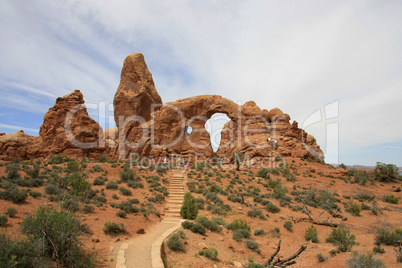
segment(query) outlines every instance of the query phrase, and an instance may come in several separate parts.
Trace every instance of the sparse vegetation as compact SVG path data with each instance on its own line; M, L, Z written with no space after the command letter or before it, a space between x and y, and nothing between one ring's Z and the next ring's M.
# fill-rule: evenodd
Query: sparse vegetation
M114 235L124 234L126 231L124 224L120 223L110 222L108 222L104 224L104 228L103 230L105 234Z
M180 211L180 215L181 215L183 219L188 219L193 220L197 217L198 211L198 207L193 196L192 197L191 193L186 193L184 197L184 201Z
M397 204L399 203L399 199L393 195L385 195L384 198L385 201L392 204Z
M367 253L369 254L361 254L358 252L353 252L353 254L352 258L347 260L346 263L350 268L384 268L386 267L384 263L380 260L375 258L373 258L373 254Z
M205 249L199 252L199 254L208 258L212 260L217 260L218 252L215 248L208 248L206 249Z
M305 233L305 240L308 241L312 241L314 243L318 243L318 232L316 228L315 229L314 225L310 225L312 226L308 228Z
M356 241L356 237L350 233L350 229L343 224L340 224L337 228L333 228L331 233L327 239L326 238L326 242L328 242L338 246L338 250L341 252L345 252L350 251L352 247L356 244L355 239Z
M168 248L174 251L181 252L185 252L185 247L183 243L182 238L180 233L177 233L173 234L168 238L167 243Z

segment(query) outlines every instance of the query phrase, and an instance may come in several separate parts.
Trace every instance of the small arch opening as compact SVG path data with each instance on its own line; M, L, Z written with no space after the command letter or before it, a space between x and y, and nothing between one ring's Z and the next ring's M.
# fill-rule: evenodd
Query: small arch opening
M187 134L191 135L190 134L192 133L193 129L191 126L187 126Z
M222 113L216 113L211 116L211 118L207 120L204 126L207 132L210 134L211 144L214 152L218 151L221 141L221 133L224 126L230 119L226 114Z

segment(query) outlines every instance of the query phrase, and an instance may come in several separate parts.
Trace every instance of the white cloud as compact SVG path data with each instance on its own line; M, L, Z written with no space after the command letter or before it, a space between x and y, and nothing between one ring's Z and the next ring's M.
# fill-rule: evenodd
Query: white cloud
M122 0L114 2L94 0L52 1L38 0L26 5L21 0L0 2L0 34L4 37L0 43L0 88L3 98L0 105L20 105L21 109L42 112L53 104L49 97L65 95L76 88L81 89L88 103L111 102L119 82L119 75L124 57L133 52L143 52L160 94L164 102L200 94L218 94L236 101L255 100L261 108L279 107L301 124L311 113L334 101L339 102L339 135L341 142L340 150L346 153L349 148L362 148L385 141L392 142L401 141L402 127L396 123L402 113L399 103L402 99L400 74L402 58L400 51L402 41L400 28L402 5L401 1L304 1L300 2L268 1L136 1ZM325 148L325 122L308 129ZM18 89L14 94L9 88Z

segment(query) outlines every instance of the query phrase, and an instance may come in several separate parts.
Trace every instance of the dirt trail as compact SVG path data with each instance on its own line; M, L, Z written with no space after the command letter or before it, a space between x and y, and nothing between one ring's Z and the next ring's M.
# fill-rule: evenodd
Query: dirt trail
M146 230L146 234L139 235L121 244L120 249L117 254L116 264L116 268L147 268L151 267L156 268L164 268L160 255L160 249L164 239L177 229L181 225L180 209L183 202L184 194L184 176L181 170L173 173L169 181L169 195L166 201L165 210L162 214L162 221L153 225L149 230Z

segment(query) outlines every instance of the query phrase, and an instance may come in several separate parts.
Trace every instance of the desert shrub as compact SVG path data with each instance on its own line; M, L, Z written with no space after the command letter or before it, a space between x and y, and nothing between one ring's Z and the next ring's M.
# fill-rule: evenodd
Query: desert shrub
M357 244L356 243L355 241L356 237L350 233L350 229L343 224L340 224L337 228L333 228L331 233L327 239L326 238L326 242L328 242L338 246L338 250L342 252L350 251L353 245Z
M66 199L61 203L61 207L64 209L74 213L75 211L76 213L79 209L79 205L77 201L73 199Z
M123 223L108 222L104 224L104 226L103 230L105 234L114 235L124 234L126 231L125 227Z
M217 223L219 225L225 225L225 222L223 218L219 217L215 217L211 220Z
M59 187L53 184L50 184L45 187L45 193L49 195L59 195L62 191L63 190Z
M212 212L213 214L222 215L224 216L228 214L226 213L231 210L231 207L228 205L220 203L216 204L210 204L207 206L207 210Z
M247 247L252 250L258 253L259 255L261 251L260 251L258 243L251 239L247 239L246 242Z
M366 185L367 181L371 180L367 172L358 170L355 170L353 176L354 177L353 180L354 183L358 183L360 185Z
M5 227L8 221L8 219L7 215L0 215L0 226L4 227L4 225Z
M235 220L227 224L226 228L230 230L235 231L238 229L244 229L248 231L252 230L250 225L248 225L247 221L240 219L235 219Z
M140 209L138 207L134 206L133 205L130 201L124 201L126 202L118 203L113 203L112 202L111 207L117 208L126 212L127 213L136 213L140 211Z
M127 196L131 196L132 194L133 193L129 190L123 187L120 187L119 190L120 191L122 195Z
M118 188L118 184L114 181L111 181L107 183L105 187L107 188L105 189L116 189Z
M58 211L54 208L46 206L42 206L30 216L24 219L22 223L22 231L27 234L32 244L41 244L41 254L46 257L53 258L66 267L94 267L94 255L86 253L82 247L79 236L82 235L81 222L71 213L63 210Z
M133 180L135 175L134 171L127 166L123 166L125 167L119 171L119 173L121 181L126 182Z
M205 201L201 198L195 198L195 201L199 209L202 209L200 210L204 209L204 207Z
M100 186L98 185L103 185L105 184L105 180L101 177L96 177L93 182L93 185Z
M96 208L92 205L88 204L84 204L82 207L82 211L85 213L92 213L95 209Z
M12 163L6 166L6 180L12 181L19 180L21 177L20 172L19 174L20 168L20 164L18 163Z
M380 260L375 258L373 258L373 254L361 254L358 252L353 252L353 254L352 258L347 260L346 263L350 268L384 268L386 267L384 263Z
M242 240L244 238L248 239L251 235L250 231L245 229L236 229L233 234L232 238L236 241L238 242Z
M125 218L127 215L127 214L124 210L120 210L116 212L116 215L121 218Z
M362 209L360 205L355 203L351 200L345 210L354 216L360 216L360 213Z
M201 234L201 235L205 235L206 231L206 228L201 224L197 223L195 224L191 227L191 231L194 233Z
M259 218L265 220L266 218L262 212L261 210L257 209L252 209L254 210L249 210L247 213L248 216L254 218L258 217Z
M265 233L265 232L263 228L256 228L254 232L254 235L258 236L266 234Z
M86 196L90 193L91 185L90 183L85 180L82 176L77 173L75 173L68 177L68 178L71 188L72 195L73 194L79 196Z
M353 197L356 199L362 202L365 201L370 201L374 200L375 196L371 194L366 191L360 191Z
M198 207L193 196L192 197L191 193L186 193L184 197L184 201L180 211L180 215L183 217L181 218L193 220L197 217L198 211Z
M181 237L179 233L174 233L176 234L172 234L168 239L167 244L168 248L172 250L177 252L182 251L180 252L185 252L185 249L184 244Z
M288 231L293 232L293 225L291 221L286 221L284 224L284 226Z
M182 222L181 226L185 229L191 229L195 224L191 222L187 221L183 221L185 222Z
M43 195L39 192L37 191L30 191L29 194L31 196L34 198L38 198L39 197Z
M234 195L230 195L226 198L230 201L240 203L242 202L242 199L238 196Z
M386 251L382 248L381 247L379 244L377 247L376 245L373 249L373 253L375 254L379 253L380 254L384 254L385 252Z
M200 255L204 256L212 260L217 260L218 252L215 248L209 248L205 249L199 252L199 256Z
M276 213L280 212L280 208L275 205L272 203L268 203L265 208L268 212L272 213Z
M399 203L399 199L393 195L385 195L384 198L385 201L392 204L397 204Z
M361 208L363 210L372 210L372 207L371 206L364 203L362 203Z
M103 196L94 196L92 199L92 201L96 204L102 204L107 202L107 198Z
M318 243L318 232L316 228L315 229L314 225L310 225L312 226L307 229L306 228L305 236L305 240L308 241L312 241L314 243Z
M204 226L205 228L210 230L214 232L219 232L223 229L214 221L210 220L206 217L207 216L202 215L198 216L196 222Z
M324 256L320 253L319 252L316 256L318 262L321 263L326 261L327 259L328 258Z
M10 207L11 208L7 208L6 214L10 217L12 218L13 217L18 213L18 210L14 208Z
M26 190L20 190L14 185L6 189L2 193L0 190L0 199L2 199L10 201L14 203L23 203L27 199L28 195Z
M134 189L140 188L144 188L144 184L142 182L136 181L130 181L126 184L130 187Z
M374 176L377 181L386 182L392 182L396 181L401 180L401 175L399 175L398 167L392 164L386 164L378 162L377 163L376 167L374 170Z
M9 239L5 234L0 234L0 267L20 267L33 268L39 265L36 258L39 254L34 244L27 240L22 240L18 241Z
M386 245L394 246L399 243L402 243L402 231L398 231L401 229L391 230L384 226L381 227L376 229L376 233L375 240L377 245L385 244Z

